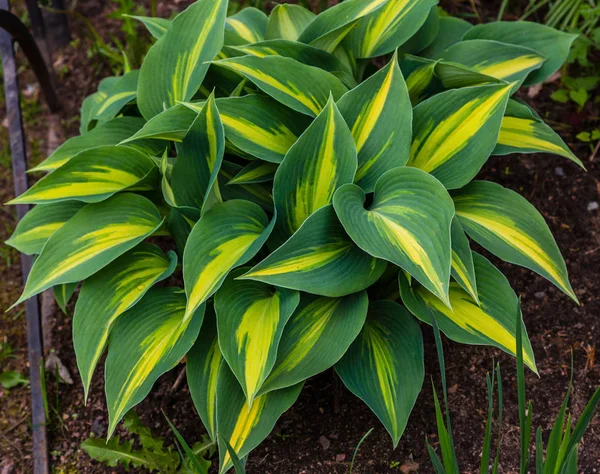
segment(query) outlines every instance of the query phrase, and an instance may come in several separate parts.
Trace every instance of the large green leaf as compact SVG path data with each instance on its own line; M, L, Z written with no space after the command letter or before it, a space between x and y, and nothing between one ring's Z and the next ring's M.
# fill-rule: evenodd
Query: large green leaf
M499 21L474 26L464 36L464 40L479 39L493 40L522 46L533 49L547 59L541 68L531 73L525 82L526 85L539 83L548 78L561 67L568 57L571 45L577 35L562 32L539 23L524 21Z
M330 203L334 193L341 185L352 182L357 168L357 156L353 136L334 102L331 98L327 105L306 131L290 149L276 173L274 181L274 201L278 216L275 229L275 242L281 243L292 235L312 213Z
M155 206L147 199L138 195L126 193L114 196L101 203L87 205L49 238L39 257L35 260L23 292L16 304L53 286L64 283L83 281L136 245L159 228L162 222L161 216Z
M331 296L343 296L365 289L377 281L386 268L386 262L374 258L357 247L348 236L339 222L331 204L316 211L304 222L296 233L279 248L245 274L242 278L260 281L282 287L299 290L318 295Z
M246 280L235 280L246 270L238 268L231 273L214 297L220 348L225 359L241 385L249 405L252 405L257 394L274 365L281 336L286 324L299 302L299 293L295 291L276 287L261 282Z
M132 15L122 15L127 16L142 22L152 36L157 39L161 38L165 33L170 26L171 20L163 18L157 17L138 16Z
M451 251L450 228L454 210L453 203L444 187L433 176L414 168L402 167L388 171L379 179L375 188L372 204L365 210L365 192L354 184L345 185L336 192L333 201L336 212L345 229L356 244L374 257L385 259L403 268L439 297L447 301L451 262Z
M359 86L345 94L338 102L338 106L354 137L358 155L358 169L354 181L367 192L371 192L380 176L388 170L406 164L409 158L412 129L412 109L407 88L398 64L396 55L390 63Z
M10 238L5 243L28 255L35 254L39 254L47 240L84 206L84 203L73 201L67 201L58 203L37 205L26 214L19 222L16 228Z
M198 113L198 110L193 110L183 104L179 104L160 113L153 117L138 131L121 142L121 144L127 144L142 139L168 140L177 142L181 142L189 130ZM201 110L202 104L196 104Z
M97 105L90 117L92 120L105 121L114 118L121 110L125 105L135 99L137 91L137 87L140 70L135 70L126 73L118 79L107 93L105 98Z
M257 204L241 200L234 200L214 205L210 210L206 212L193 228L186 244L183 259L183 273L188 301L186 313L186 318L190 317L199 306L218 290L230 270L245 263L256 254L270 234L274 222L269 223L266 214Z
M141 402L148 394L157 379L178 364L192 346L198 335L204 314L204 306L199 307L191 318L185 318L186 303L185 296L180 289L171 287L152 288L138 303L118 318L111 333L105 367L105 389L109 415L108 439L112 436L117 424L129 409Z
M225 16L228 2L224 0L198 0L175 18L164 35L150 48L141 67L138 88L138 106L143 116L148 120L181 101L189 101L198 90L205 76L210 62L223 47Z
M478 303L477 285L472 253L468 239L456 215L452 221L451 231L452 249L452 260L451 277Z
M130 190L146 190L151 189L151 175L157 172L156 166L147 154L129 147L115 146L105 146L85 150L74 157L58 169L41 179L24 193L7 204L17 204L30 203L35 204L52 203L73 200L91 203L103 201L119 191Z
M136 304L155 283L169 277L175 269L178 257L171 251L168 258L158 247L146 243L142 243L126 253L89 278L83 283L73 318L73 341L79 372L83 383L86 400L88 394L94 370L102 354L114 323L121 314Z
M360 292L340 298L327 298L303 293L298 307L285 327L279 346L276 363L261 390L261 394L296 384L333 366L346 352L350 345L356 338L363 326L367 317L368 299L366 292Z
M511 86L504 84L487 85L451 90L438 94L416 106L413 112L413 141L408 165L430 173L442 182L447 189L461 188L474 177L489 157L496 143Z
M253 7L248 7L243 9L239 12L227 18L225 23L224 38L224 44L233 46L259 42L263 40L267 29L268 17L264 12Z
M450 286L450 301L453 309L449 308L423 287L412 287L404 275L400 272L399 279L402 301L411 312L421 320L431 325L433 314L440 329L450 338L458 342L477 345L489 345L499 348L512 355L516 354L516 318L520 313L519 301L504 275L486 259L478 254L473 253L473 258L477 284L479 304L456 283L452 282ZM529 340L525 338L523 346L525 361L532 370L536 371L534 356ZM527 334L523 324L522 333Z
M566 266L554 239L544 219L528 201L515 192L495 183L486 181L475 181L453 194L457 217L467 234L478 243L503 260L526 267L545 277L577 302L576 297L569 282Z
M280 390L270 392L255 399L251 407L247 403L246 398L235 376L224 362L219 372L217 384L217 431L219 435L219 455L220 465L219 474L225 474L232 466L231 459L221 437L228 443L239 458L244 458L269 435L277 420L296 400L302 388L302 384Z
M212 441L217 441L216 407L217 401L217 379L220 367L223 362L223 357L219 346L216 323L213 305L209 304L206 310L206 314L197 341L187 355L186 360L186 370L189 389L195 407Z
M365 16L358 22L358 26L351 31L347 39L350 48L354 56L358 58L369 58L383 55L391 52L403 44L413 36L425 22L432 7L437 4L437 0L391 0L386 2L374 1L373 4L383 4L383 7Z
M276 56L257 57L248 55L216 61L214 64L225 67L244 76L266 93L283 104L297 111L314 117L319 114L326 104L331 94L335 101L348 90L337 77L324 70L303 64L291 58Z
M290 4L280 4L275 6L270 15L266 32L265 39L280 39L296 41L307 25L313 21L316 15L312 12L298 5Z
M382 422L391 436L395 447L400 440L417 397L421 390L424 378L423 345L421 332L418 323L403 307L391 301L378 301L370 305L367 320L360 334L337 365L336 370L343 382L349 390L366 403Z
M273 181L275 173L278 167L277 163L272 163L259 160L256 160L251 162L247 165L228 182L229 185L234 184L252 184Z

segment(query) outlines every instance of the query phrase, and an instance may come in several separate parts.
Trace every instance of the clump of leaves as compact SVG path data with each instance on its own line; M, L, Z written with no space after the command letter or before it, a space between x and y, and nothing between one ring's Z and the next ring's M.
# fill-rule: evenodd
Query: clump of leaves
M536 271L576 301L565 264L543 216L519 194L492 182L473 180L490 156L538 152L554 153L582 165L559 136L526 104L513 97L520 86L543 82L565 62L573 36L533 22L500 22L474 26L456 18L438 17L435 1L348 0L317 15L297 5L279 4L269 16L251 7L226 18L228 1L199 0L172 20L139 17L156 39L140 69L105 79L82 106L81 136L70 139L32 171L49 173L11 204L37 204L20 223L9 243L24 252L38 255L19 303L53 286L83 282L73 318L74 346L86 396L97 363L106 349L105 388L109 414L109 438L123 415L147 396L156 380L186 357L188 381L193 401L211 439L218 443L222 473L244 458L269 434L279 416L295 402L306 379L334 367L345 385L376 413L397 445L424 381L422 326L438 319L441 330L458 343L491 345L515 355L515 319L520 304L504 275L484 257L471 251L469 237L500 258ZM528 338L524 338L524 362L535 372L535 359Z

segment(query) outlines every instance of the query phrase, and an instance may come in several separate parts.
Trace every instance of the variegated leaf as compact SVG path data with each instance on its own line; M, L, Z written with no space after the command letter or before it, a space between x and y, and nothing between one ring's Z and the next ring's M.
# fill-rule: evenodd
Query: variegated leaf
M265 39L269 40L274 39L280 39L296 41L307 25L313 21L316 15L312 12L298 5L290 4L278 4L272 11L269 17Z
M105 367L105 389L109 415L108 439L112 436L117 424L129 409L141 402L147 395L158 378L178 364L192 346L198 335L204 314L204 306L199 307L191 317L185 317L186 303L185 296L180 289L171 287L152 288L138 303L118 318L111 333Z
M252 184L272 181L278 166L276 163L272 163L256 160L251 162L247 165L228 182L228 185L235 184Z
M118 258L110 264L86 280L83 284L75 308L73 319L73 342L79 371L82 381L86 400L88 395L93 373L106 345L111 330L115 322L125 311L134 306L155 283L169 277L175 269L178 257L171 251L168 257L156 246L146 243L142 243Z
M502 273L483 257L473 252L474 267L477 281L478 303L454 281L450 286L450 295L451 309L423 287L411 287L404 275L400 271L399 278L400 290L403 303L419 319L432 325L432 315L436 317L436 322L441 330L450 338L458 342L476 345L489 345L499 348L512 355L516 354L516 340L515 336L516 318L520 313L519 300ZM524 362L533 370L537 372L533 353L529 340L525 337L523 343ZM526 335L526 330L523 324L522 333Z
M417 322L403 307L391 301L378 301L370 305L367 320L360 334L350 347L342 359L335 366L338 374L348 389L367 404L385 426L396 447L404 431L409 417L424 380L423 344L421 331Z
M543 276L576 301L578 300L569 282L566 266L554 239L544 219L528 201L518 194L493 182L483 181L475 181L453 194L457 217L466 232L472 239L503 260L531 269Z
M12 200L7 204L42 204L73 200L90 203L99 202L108 198L118 192L126 190L145 190L152 189L152 175L157 174L157 169L153 161L144 153L132 148L119 146L105 146L88 149L78 154L58 169L41 179L24 193Z
M175 18L166 32L149 50L141 67L138 88L138 106L143 116L148 120L181 101L189 101L197 91L205 76L210 62L221 49L223 44L225 17L228 2L224 0L198 0Z
M313 212L291 238L241 278L260 281L281 287L299 290L314 294L333 297L346 295L360 291L372 285L382 274L386 267L386 262L374 258L357 247L348 236L339 222L331 204Z
M354 181L367 192L371 192L380 176L390 169L405 165L409 158L412 129L412 109L406 85L399 67L396 54L389 64L357 87L344 95L337 104L354 138L358 155L358 167Z
M347 125L331 97L327 105L306 131L290 149L276 173L274 183L274 202L278 215L274 236L275 242L281 243L293 234L312 213L330 203L334 193L341 185L352 182L357 168L357 156L353 137Z
M401 65L401 69L403 73L411 102L414 107L438 89L441 89L440 81L435 74L436 67L438 62L410 55L406 55L403 59Z
M64 314L67 314L67 306L77 287L80 282L73 282L75 283L70 283L58 285L53 287L54 296L57 304L60 308Z
M22 295L15 305L55 285L83 281L135 246L160 227L162 220L156 207L147 199L138 195L126 193L114 196L101 203L87 205L49 238L40 255L34 262Z
M258 42L264 40L268 22L268 17L264 12L253 7L248 7L227 18L225 23L224 38L224 44L234 46Z
M91 120L97 120L101 122L109 120L115 117L125 105L136 98L139 73L139 69L126 73L115 82L111 89L107 91L106 96L102 101L98 103L90 117Z
M37 205L26 214L19 222L16 228L10 238L5 243L28 255L39 254L48 239L83 207L84 203L73 201L66 201L57 203Z
M243 390L249 405L252 405L258 392L274 365L281 336L284 328L299 302L299 293L295 291L276 287L261 282L246 280L235 280L248 269L234 269L215 296L215 307L220 348L225 359L238 380Z
M203 104L194 104L198 108L193 110L183 104L179 104L164 111L151 118L141 129L121 142L121 144L127 144L142 139L167 140L177 142L181 142L189 130Z
M365 210L365 192L354 184L345 185L336 192L333 201L335 210L346 231L357 245L372 256L392 262L408 272L440 298L447 302L451 262L451 251L450 228L454 210L453 203L444 187L432 176L418 169L403 167L388 171L378 181L374 191L373 203Z
M468 239L456 215L452 221L451 229L452 251L452 261L451 276L471 297L477 303L479 303L477 289L477 285L472 253Z
M431 174L441 181L447 189L461 188L472 179L488 159L496 143L506 105L511 89L510 85L500 84L470 87L443 92L417 105L413 111L413 141L408 166L419 168Z
M279 346L276 363L261 389L260 394L291 386L324 371L337 363L358 335L364 324L367 316L368 300L366 291L339 298L327 298L303 293L299 305L284 329Z
M219 174L219 184L223 199L226 200L240 199L249 201L257 204L268 213L273 213L274 211L272 192L272 183L231 184L233 185L227 185L237 174L241 172L242 167L236 164L230 162L224 161Z
M439 17L437 5L434 5L429 11L426 21L423 24L412 37L411 37L398 48L398 53L411 54L419 54L434 41L438 34L439 26Z
M159 39L163 36L171 24L171 20L163 18L157 17L138 16L132 15L123 15L137 20L144 24L147 29L154 38Z

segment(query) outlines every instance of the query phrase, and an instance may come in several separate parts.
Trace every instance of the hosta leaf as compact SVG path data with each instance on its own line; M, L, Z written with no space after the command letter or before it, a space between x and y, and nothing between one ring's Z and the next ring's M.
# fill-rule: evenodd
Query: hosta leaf
M355 25L358 20L380 8L388 1L386 0L349 0L338 4L326 10L320 14L307 26L299 37L298 41L309 44L332 53L339 44Z
M251 43L255 43L264 40L268 22L268 17L264 12L253 7L248 7L243 9L238 13L227 18L225 23L224 38L224 44L233 46Z
M260 160L255 160L247 165L228 182L228 184L249 184L267 182L272 181L278 167L276 163L264 162Z
M99 125L92 130L83 135L70 138L60 146L46 159L41 163L30 170L30 172L45 171L52 171L58 168L82 151L97 147L109 145L117 145L122 141L129 138L141 129L145 123L142 118L136 117L125 116L113 119ZM160 153L161 149L160 143L147 140L139 140L134 142L128 143L128 146L134 148L152 155Z
M28 255L39 254L49 237L59 229L84 206L84 203L73 201L67 201L58 203L37 205L26 214L19 222L15 230L11 236L5 243Z
M513 92L517 89L531 72L541 67L545 61L545 57L541 56L535 51L529 48L489 40L475 39L476 40L462 41L454 44L444 51L438 54L436 58L465 65L483 74L514 83Z
M128 102L132 101L136 97L139 74L139 69L126 73L116 81L111 89L107 92L107 96L101 101L93 111L93 114L90 118L94 120L103 121L109 120L115 117Z
M78 282L73 282L75 283L70 283L58 285L53 287L54 296L56 302L62 311L63 313L67 314L67 306L77 287Z
M313 21L316 15L312 12L298 5L288 4L280 4L275 6L270 15L265 37L267 40L272 39L283 39L292 41L296 41L308 24Z
M338 362L350 345L356 338L363 326L367 316L368 300L366 291L339 298L320 297L303 293L298 307L285 327L280 343L275 366L263 386L260 393L265 393L281 388L289 387L326 370Z
M220 437L227 441L239 458L245 457L267 437L273 428L277 420L296 400L302 388L302 384L268 393L255 399L251 407L247 403L243 392L236 378L227 364L223 363L219 372L217 384L217 430ZM219 438L219 455L220 465L219 474L225 474L232 466L231 459L223 442Z
M167 287L152 289L134 306L118 318L111 333L105 367L105 389L109 415L108 439L112 436L117 424L126 412L145 398L158 378L178 364L192 346L198 335L204 314L204 306L199 307L191 318L185 318L186 303L185 296L178 288Z
M456 282L478 303L477 285L472 253L468 239L456 215L452 221L451 229L452 251L452 262L451 275Z
M358 58L371 58L392 52L412 37L426 21L431 8L437 4L437 0L396 0L386 2L383 7L371 13L360 20L357 27L352 30L347 39L349 45L354 56ZM374 4L385 2L373 2Z
M261 282L235 279L243 273L244 269L237 269L232 272L215 296L215 306L220 348L225 359L241 385L250 406L253 402L264 381L269 374L275 362L280 339L286 324L299 302L299 292L275 287Z
M559 135L530 109L527 105L511 99L508 104L499 135L497 145L493 152L494 155L504 155L512 153L550 153L565 157L576 163L583 168L583 164L571 151Z
M453 203L444 187L432 176L415 168L401 167L387 172L378 181L374 191L373 202L366 210L364 206L366 196L362 189L353 184L343 186L336 193L333 200L335 210L346 231L358 246L373 256L387 260L403 268L439 297L446 301L450 276L451 256L450 226L454 211Z
M142 139L147 139L168 140L177 142L181 142L196 118L198 111L193 110L182 104L179 104L164 111L151 118L141 129L121 142L123 144ZM200 109L203 104L196 104Z
M55 285L82 281L92 275L124 253L135 246L160 227L162 220L156 207L147 199L137 195L127 193L117 195L101 203L87 205L49 238L40 255L34 262L22 295L16 304Z
M136 304L155 283L169 277L173 272L177 263L177 256L171 251L168 258L158 247L145 243L141 243L86 280L82 286L73 317L73 341L79 372L82 380L86 400L94 371L103 352L113 325L119 316Z
M219 174L219 186L224 200L241 199L256 203L268 213L274 213L273 199L271 191L272 187L267 185L268 183L237 184L227 185L242 169L242 167L230 162L224 161Z
M357 164L356 149L352 135L347 125L334 102L331 98L326 107L319 115L289 151L276 173L274 183L274 201L278 214L275 237L280 243L290 237L312 213L330 203L334 193L339 186L352 182L356 172Z
M435 69L436 75L439 79L444 89L450 89L466 87L489 84L505 84L505 81L481 73L472 68L460 64L447 61L438 61Z
M403 73L411 102L415 106L433 92L431 91L439 88L439 79L436 77L435 72L438 62L410 55L406 55L402 61L401 65L401 69Z
M13 204L31 203L35 204L54 203L62 201L73 200L91 203L104 200L116 193L128 189L144 190L151 189L147 184L143 183L156 169L154 162L144 153L129 147L115 146L105 146L90 149L80 153L58 169L41 179L23 194L8 203Z
M474 240L501 259L530 269L545 277L577 302L576 297L569 282L566 266L554 239L544 219L528 201L518 194L495 183L484 181L475 181L453 194L457 217L467 234Z
M214 201L221 201L218 189L217 177L223 158L225 146L224 130L216 104L212 94L199 113L182 142L176 145L177 149L177 157L171 173L170 182L173 193L174 203L178 206L192 207L206 211Z
M318 115L325 106L330 95L336 100L348 90L338 78L326 71L303 64L293 59L279 56L267 56L262 58L254 56L243 56L216 61L214 64L225 67L242 75L251 81L263 91L281 103L299 112L312 116Z
M423 384L424 376L423 347L421 330L415 319L400 305L391 301L378 301L370 305L367 320L360 334L337 365L336 370L343 382L349 390L366 403L384 425L396 446L406 426L408 418Z
M395 55L390 63L359 86L345 94L338 102L338 106L354 137L358 155L358 168L354 181L367 192L372 191L378 178L388 170L406 164L409 158L412 129L412 109L407 89Z
M154 38L159 39L162 37L169 27L171 23L171 20L163 18L155 17L140 16L130 15L122 15L133 18L143 23L147 29Z
M217 204L207 211L193 228L186 245L183 258L183 273L187 298L186 318L190 317L199 306L218 290L230 270L245 263L256 254L270 234L273 223L269 224L266 214L258 205L247 201L235 200Z
M420 56L431 58L443 51L452 45L462 40L463 36L474 26L472 24L462 19L448 16L441 16L438 21L438 32L432 43L419 53Z
M318 295L331 296L341 296L357 292L370 286L381 276L386 267L386 262L374 258L357 247L348 236L339 222L331 204L316 211L304 222L296 233L280 247L242 277L242 278L260 281L282 287L299 290Z
M490 345L501 349L510 354L515 355L516 347L515 331L517 314L520 314L519 300L502 273L486 259L478 254L472 253L477 281L479 305L454 281L450 286L450 301L453 309L449 308L423 287L412 288L401 271L399 275L400 290L403 303L417 317L428 324L432 324L432 313L440 329L450 338L458 342L477 345ZM531 369L536 371L534 356L529 340L525 337L523 343L524 360ZM522 333L527 334L523 324Z
M531 73L525 82L525 85L537 84L548 78L559 69L568 57L571 45L577 35L563 32L539 23L524 21L498 21L475 26L465 34L463 40L482 39L493 40L522 46L533 49L547 59L541 68Z
M426 20L416 33L405 42L402 46L398 48L398 52L405 53L415 54L419 53L432 43L438 34L439 26L439 17L437 4L430 9Z
M488 159L496 143L511 86L505 84L479 86L452 90L438 94L416 106L413 111L413 141L408 165L430 173L442 182L446 188L451 189L462 187L472 179Z
M217 441L216 424L217 378L223 358L219 345L213 305L207 305L206 314L197 341L187 355L186 362L186 370L189 389L195 407L212 441Z
M224 26L227 4L227 0L198 0L175 18L166 32L149 50L141 67L138 88L138 106L143 116L148 120L181 101L189 101L197 91L205 76L210 62L223 47Z

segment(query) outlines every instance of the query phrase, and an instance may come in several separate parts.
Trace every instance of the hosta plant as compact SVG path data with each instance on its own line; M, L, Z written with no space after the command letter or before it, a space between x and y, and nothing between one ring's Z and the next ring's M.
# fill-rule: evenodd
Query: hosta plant
M434 0L346 0L317 16L300 6L282 3L268 15L251 7L227 18L227 0L199 0L173 19L140 18L156 39L139 69L104 79L82 107L80 136L70 139L31 171L48 173L10 204L35 204L8 242L24 253L38 254L19 303L53 287L63 303L81 282L73 319L73 339L86 397L96 368L105 351L105 388L110 420L109 438L124 415L147 396L157 378L185 359L191 396L209 435L219 443L221 473L233 466L227 445L242 459L268 435L279 416L295 402L306 379L333 367L348 389L373 409L397 445L424 379L422 328L435 319L448 338L461 343L490 345L514 355L518 298L501 272L483 256L470 250L470 238L495 256L539 273L576 301L561 254L542 216L520 195L495 183L473 179L489 158L510 153L554 153L582 165L555 132L516 93L521 86L541 83L565 61L573 36L530 22L500 22L475 26L439 12ZM524 363L537 370L530 343L524 338Z

